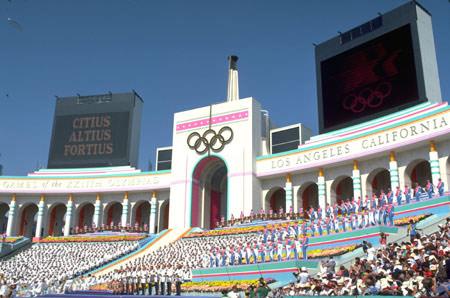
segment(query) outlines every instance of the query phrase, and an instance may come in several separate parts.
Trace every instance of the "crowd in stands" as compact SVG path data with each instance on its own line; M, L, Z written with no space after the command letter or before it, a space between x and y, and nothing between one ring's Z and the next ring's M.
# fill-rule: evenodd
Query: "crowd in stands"
M61 292L64 286L66 281L96 268L107 262L113 260L138 248L138 241L124 241L122 242L68 243L39 243L18 252L6 259L0 260L0 274L7 285L11 285L16 284L19 291L28 291L30 295L38 295L50 292Z
M273 220L296 220L319 219L324 220L327 218L333 219L339 216L350 217L350 221L353 221L353 217L364 217L367 215L366 221L367 225L369 220L373 224L377 223L381 224L380 216L385 225L386 213L394 212L395 206L399 206L444 195L444 184L440 178L437 185L435 187L428 179L424 188L415 182L415 188L410 188L406 185L403 190L399 186L393 191L389 189L385 192L384 190L380 190L379 195L374 194L370 198L367 194L364 199L356 198L340 200L332 206L328 204L324 210L321 208L314 208L304 209L300 206L296 212L291 205L288 211L281 208L276 212L272 209L266 210L262 209L257 212L251 211L249 215L245 215L242 211L238 219L232 214L230 220L227 220L223 217L215 224L220 228L258 221Z
M158 249L158 250L131 261L124 267L99 277L96 283L103 284L109 284L109 288L120 293L140 293L144 287L142 286L143 280L147 284L153 284L153 287L146 287L146 293L153 294L168 294L168 290L171 286L175 286L178 282L190 280L192 275L192 269L209 267L235 264L242 264L242 260L238 257L234 258L231 254L218 254L211 262L212 252L219 248L224 251L232 252L231 247L246 247L251 243L262 243L262 235L253 234L223 236L217 237L189 238L183 238Z
M108 231L115 232L141 233L147 233L149 232L149 228L147 224L141 225L137 223L133 226L134 225L130 225L122 226L121 223L116 224L113 223L109 224L104 224L96 228L95 223L91 226L86 225L82 227L76 226L71 232L71 234L80 234L95 233Z
M271 296L296 296L303 295L307 296L368 295L380 295L401 296L405 295L418 297L448 297L449 293L450 265L450 217L445 224L441 225L439 231L430 235L421 235L415 231L410 240L399 243L389 243L382 242L379 249L369 246L364 257L356 258L353 264L348 268L341 266L337 268L336 263L332 258L322 263L322 271L315 276L310 276L304 267L295 274L296 282L273 292Z
M116 294L164 295L179 294L181 283L191 279L193 269L268 262L302 258L306 259L310 237L352 230L379 224L392 225L395 207L414 201L419 201L426 197L431 198L435 196L429 187L422 190L389 191L371 198L347 200L340 204L328 205L322 210L311 208L294 213L292 209L286 214L281 210L279 218L269 211L267 219L286 218L295 221L275 228L265 228L264 232L210 237L182 238L155 251L133 260L119 269L98 277L81 275L138 248L138 242L54 243L33 245L0 262L0 297L3 291L27 291L31 296L49 293L58 293L89 289L94 286L105 285ZM331 259L322 264L323 270L317 277L310 276L304 267L298 273L296 282L268 295L362 295L367 294L414 295L437 291L432 285L440 285L446 269L450 275L450 219L437 234L421 235L413 228L411 241L398 244L387 244L385 238L379 249L368 247L366 257L359 259L349 268L342 267L336 270L336 263ZM140 231L140 226L122 227L113 225L93 228L91 232L108 231ZM1 285L16 285L16 289ZM260 218L264 218L264 212L260 212ZM258 218L257 214L252 214L251 218ZM81 232L86 233L91 230L87 228Z

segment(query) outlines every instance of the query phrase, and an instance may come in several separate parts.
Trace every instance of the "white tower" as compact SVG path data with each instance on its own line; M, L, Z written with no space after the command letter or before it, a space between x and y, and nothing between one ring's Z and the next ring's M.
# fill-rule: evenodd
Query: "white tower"
M238 73L236 63L238 57L229 55L229 74L227 96L227 101L174 114L174 122L172 152L172 161L170 193L169 228L197 226L204 228L213 228L222 217L227 220L232 216L237 217L242 212L249 214L252 209L257 210L262 207L261 194L261 186L255 175L256 169L256 156L261 155L261 106L254 98L239 98L238 85Z
M228 86L227 91L227 102L229 102L239 100L239 87L238 76L237 63L238 57L234 55L228 56L229 66Z

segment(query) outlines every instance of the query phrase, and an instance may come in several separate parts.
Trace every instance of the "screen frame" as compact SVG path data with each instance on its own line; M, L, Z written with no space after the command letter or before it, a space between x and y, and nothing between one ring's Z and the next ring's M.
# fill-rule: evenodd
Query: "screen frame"
M341 44L339 35L332 38L315 46L317 100L318 124L319 134L327 133L350 127L356 125L369 121L412 107L425 102L437 103L442 102L439 85L434 81L430 81L431 78L438 78L437 69L433 64L435 57L434 44L429 42L424 44L425 40L429 39L428 34L426 38L423 33L419 36L419 26L420 30L432 35L431 19L428 15L429 23L425 24L428 20L421 15L420 16L421 23L418 19L418 12L421 13L420 7L416 9L416 5L406 4L397 9L382 15L383 21L383 25L378 29L345 44ZM410 24L410 29L416 74L416 78L418 94L418 100L408 103L367 116L355 119L342 124L324 127L322 88L321 62L370 41L399 28ZM430 65L430 69L424 69L423 64L426 60ZM427 81L425 75L430 77ZM423 57L426 52L428 57Z

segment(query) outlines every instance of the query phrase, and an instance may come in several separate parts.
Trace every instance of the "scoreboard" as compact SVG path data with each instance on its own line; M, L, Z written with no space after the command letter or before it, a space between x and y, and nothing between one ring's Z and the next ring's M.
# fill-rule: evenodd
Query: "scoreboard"
M442 101L441 97L431 22L431 17L427 11L416 2L410 2L320 44L315 48L316 56L317 89L318 97L319 131L324 133L357 124L401 110L426 101L435 102Z
M114 166L121 166L126 165L137 166L140 131L140 120L143 100L133 91L132 93L111 94L57 98L48 164L48 168L68 168Z

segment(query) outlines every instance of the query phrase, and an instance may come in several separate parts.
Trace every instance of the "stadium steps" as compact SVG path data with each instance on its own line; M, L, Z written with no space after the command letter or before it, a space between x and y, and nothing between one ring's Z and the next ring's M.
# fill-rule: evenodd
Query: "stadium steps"
M438 225L446 222L447 215L437 214L429 217L421 221L417 225L417 229L420 229L419 233L426 234L426 235L431 234L439 230ZM364 257L365 255L362 248L358 248L358 249L335 258L336 263L336 267L343 265L347 268L352 265L356 257ZM409 241L409 236L407 232L407 227L398 227L398 232L394 234L390 234L388 237L388 243L396 242Z
M10 250L5 249L4 252L2 248L2 254L0 258L3 260L7 260L15 256L21 252L30 248L33 244L29 238L25 238L21 243L14 245L13 244L10 248Z
M188 228L181 228L176 229L169 229L161 232L156 236L154 240L150 242L146 245L139 249L115 261L97 269L88 273L97 276L103 275L115 270L138 258L151 253L166 245L175 241L179 239L188 233L192 229Z
M431 216L417 223L416 227L418 230L419 234L423 234L427 235L439 231L438 225L446 222L447 214L436 214ZM396 242L399 243L405 241L410 241L410 239L407 230L407 225L402 227L398 227L399 229L398 233L389 235L388 238L388 243Z
M416 225L417 229L420 229L419 233L429 235L427 234L433 233L437 231L439 231L439 229L438 225L441 224L445 224L446 222L446 218L450 215L448 214L435 214L421 221Z
M403 241L407 234L407 227L403 226L399 226L398 228L398 232L394 234L389 234L387 238L387 242L390 243L396 242Z

